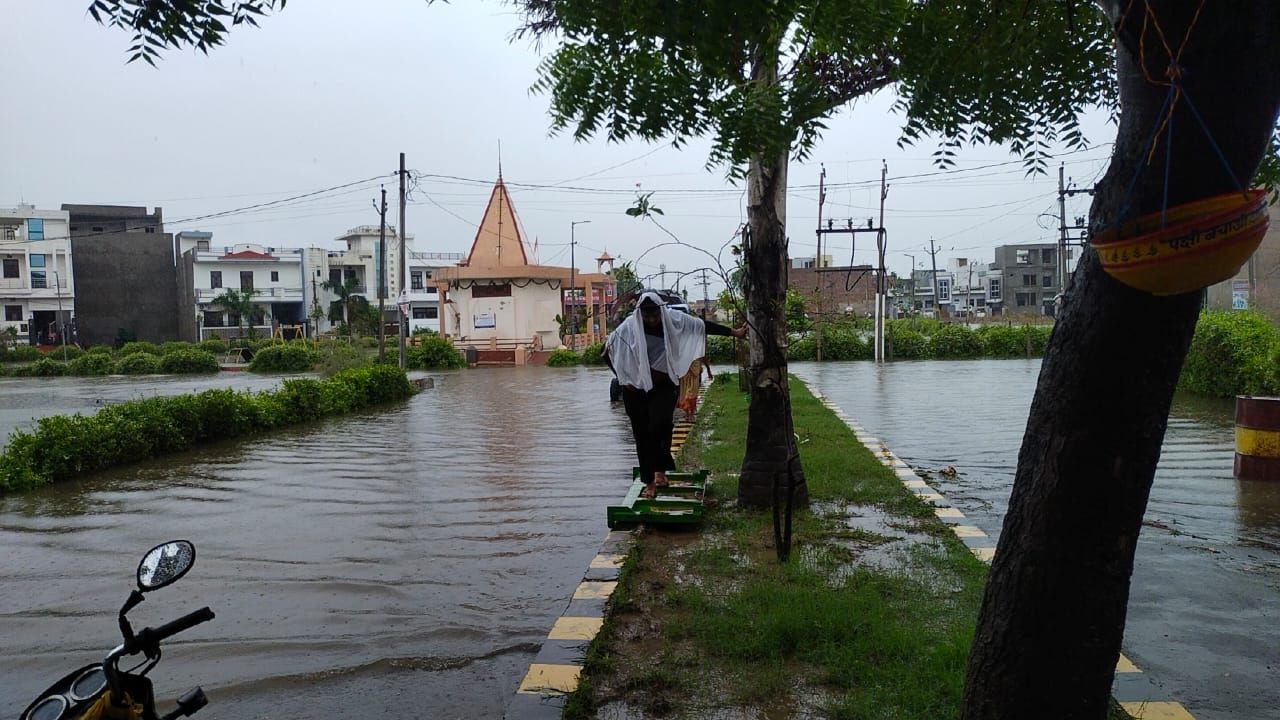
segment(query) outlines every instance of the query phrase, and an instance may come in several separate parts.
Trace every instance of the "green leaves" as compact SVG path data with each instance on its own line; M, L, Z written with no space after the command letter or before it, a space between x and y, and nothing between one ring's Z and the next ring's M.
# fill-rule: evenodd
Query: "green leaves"
M287 0L94 0L86 10L98 24L133 31L128 64L141 59L154 67L161 51L167 47L176 48L191 47L205 54L211 49L224 44L229 30L225 20L229 19L232 27L244 24L256 27L258 18L285 7Z

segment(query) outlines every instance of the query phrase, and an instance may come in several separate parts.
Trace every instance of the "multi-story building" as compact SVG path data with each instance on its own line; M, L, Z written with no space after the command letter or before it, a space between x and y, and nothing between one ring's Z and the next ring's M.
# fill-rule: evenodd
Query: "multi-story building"
M177 235L176 244L180 254L178 275L182 290L184 338L201 340L213 337L233 337L250 328L255 335L270 337L278 327L285 338L306 335L307 307L304 291L304 253L303 249L267 247L253 244L240 244L228 247L211 247L212 234L205 232L182 232ZM216 301L229 290L249 294L257 308L246 323L232 310Z
M70 215L71 251L75 258L74 281L82 298L93 297L92 303L81 303L76 316L76 328L80 342L87 344L108 344L120 339L134 338L154 342L173 340L178 336L178 292L174 269L175 255L172 236L164 233L162 210L158 207L150 215L145 207L64 204L61 209Z
M458 265L464 259L461 253L418 252L407 251L408 277L408 289L406 299L409 305L409 331L413 332L420 329L429 329L435 331L439 329L439 288L431 282L437 269Z
M68 341L75 341L75 266L73 262L69 214L65 211L37 210L34 206L24 204L12 209L0 209L0 310L0 331L12 330L20 341L36 344L57 344L69 333Z
M998 246L995 250L995 259L991 266L992 273L991 278L1000 278L1001 292L1005 313L1054 315L1054 299L1062 290L1058 280L1058 245L1054 242ZM1067 274L1073 273L1079 254L1079 248L1067 247Z

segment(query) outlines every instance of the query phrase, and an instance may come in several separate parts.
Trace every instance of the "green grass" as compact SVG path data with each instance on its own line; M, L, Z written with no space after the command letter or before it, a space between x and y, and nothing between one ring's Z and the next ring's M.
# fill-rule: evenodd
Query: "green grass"
M957 716L962 698L965 665L982 596L987 568L883 465L854 438L852 431L793 378L793 415L813 509L796 515L792 561L779 564L773 551L771 514L738 509L734 500L746 433L747 400L728 376L714 383L680 459L682 466L707 468L715 478L708 495L717 501L698 536L645 532L631 555L607 612L604 628L588 650L581 686L567 701L564 718L592 718L600 705L619 700L650 715L696 717L729 709L751 716L784 716L798 709L819 717L866 720L883 718L933 720ZM869 516L884 524L884 534L844 523L849 516ZM636 638L648 632L647 644Z

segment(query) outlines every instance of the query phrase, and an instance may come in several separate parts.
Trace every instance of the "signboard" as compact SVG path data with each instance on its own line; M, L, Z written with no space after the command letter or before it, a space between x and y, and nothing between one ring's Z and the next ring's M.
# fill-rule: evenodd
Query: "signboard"
M409 316L410 308L410 304L407 292L403 290L397 301L397 307L402 318Z
M485 313L473 315L473 326L475 329L496 328L496 320L493 313Z
M1232 281L1232 310L1244 310L1248 309L1249 284L1248 280L1241 280L1237 279Z

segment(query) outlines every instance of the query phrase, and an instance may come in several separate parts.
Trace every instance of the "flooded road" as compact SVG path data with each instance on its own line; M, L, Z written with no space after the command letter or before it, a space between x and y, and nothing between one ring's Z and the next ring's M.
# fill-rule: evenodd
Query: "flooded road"
M175 586L155 592L131 614L135 627L162 622L207 604L218 618L179 637L153 675L159 696L168 699L199 683L211 699L201 718L408 717L497 718L606 535L604 505L621 497L628 485L632 454L625 415L607 402L608 370L514 368L435 373L435 387L396 407L331 420L242 442L226 443L15 497L0 498L0 540L7 554L0 571L0 707L18 709L61 674L104 655L119 639L114 615L128 594L137 561L147 548L169 538L187 538L198 547L195 568Z
M1174 402L1136 556L1124 646L1126 655L1200 720L1249 720L1280 717L1280 484L1239 481L1233 477L1233 402L1180 396ZM928 480L993 539L999 535L1040 365L1038 360L897 362L878 367L868 362L795 364L791 368L915 468L935 471ZM959 471L955 478L941 478L936 471L950 464Z

